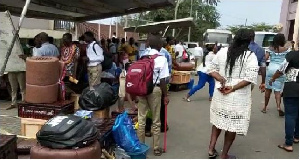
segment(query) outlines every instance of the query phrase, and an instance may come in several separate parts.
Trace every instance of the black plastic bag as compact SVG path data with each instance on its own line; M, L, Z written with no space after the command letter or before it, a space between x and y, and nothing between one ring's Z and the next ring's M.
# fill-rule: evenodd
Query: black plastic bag
M113 89L108 83L102 82L101 84L94 86L94 90L90 90L90 86L83 90L83 91L79 99L79 104L82 109L92 111L102 110L109 107L114 104L117 100L118 99L118 95L115 93Z

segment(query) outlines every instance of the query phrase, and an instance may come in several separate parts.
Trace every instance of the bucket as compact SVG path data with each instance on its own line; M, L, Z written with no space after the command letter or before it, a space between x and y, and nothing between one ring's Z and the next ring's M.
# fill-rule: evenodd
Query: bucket
M189 83L188 84L188 89L192 89L194 84L194 79L191 79Z
M149 148L150 147L145 144L141 143L141 149L142 151L141 152L133 153L128 152L127 154L132 158L130 159L146 159L147 157L147 153L149 149Z

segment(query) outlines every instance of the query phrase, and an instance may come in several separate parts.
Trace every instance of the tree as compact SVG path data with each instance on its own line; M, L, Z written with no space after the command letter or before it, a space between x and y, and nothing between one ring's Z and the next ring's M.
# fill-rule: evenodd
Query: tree
M220 15L217 11L215 6L219 0L203 0L205 1L199 0L200 1L194 0L193 3L193 16L195 24L191 31L191 41L202 42L203 38L203 33L208 29L219 27L220 25L219 21ZM142 19L150 21L159 22L161 21L172 20L174 19L175 7L167 7L167 8L155 10L142 15ZM177 19L190 17L190 14L191 0L185 0L178 6ZM180 33L177 38L177 39L182 40L187 40L188 32L188 28L184 28ZM172 34L172 30L169 30L166 35L171 36ZM175 32L177 33L180 31L178 30ZM210 4L215 4L213 5L208 5Z
M240 25L232 26L228 26L227 29L231 31L234 35L238 29L245 28L253 29L255 31L268 31L279 32L276 29L276 27L273 27L276 25L269 25L265 23L257 23L253 24L249 26Z

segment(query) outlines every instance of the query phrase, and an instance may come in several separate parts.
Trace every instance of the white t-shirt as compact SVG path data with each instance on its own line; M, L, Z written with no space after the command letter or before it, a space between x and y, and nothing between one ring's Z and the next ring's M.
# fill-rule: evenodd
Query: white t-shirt
M195 47L194 50L194 55L195 57L199 57L203 56L203 49L200 47Z
M96 66L104 61L103 50L98 44L94 44L97 42L94 41L88 45L87 48L86 53L87 51L87 56L89 59L89 61L88 66ZM94 45L94 49L93 48ZM95 51L93 50L95 49ZM94 52L96 51L96 53Z
M155 59L154 60L154 70L153 79L153 83L159 84L160 83L160 79L162 79L166 78L170 76L169 74L168 63L166 58L164 57L166 56L159 56ZM159 50L158 52L156 49L152 49L150 50L146 50L144 55L152 55L159 54ZM156 78L159 77L158 79Z
M205 66L204 68L203 63L197 67L197 71L200 71L204 73L207 73L207 66L211 63L215 56L216 55L212 52L209 52L207 56L206 54L205 61Z
M183 46L184 45L178 44L176 45L175 46L175 53L178 52L179 52L179 56L178 54L177 58L182 57L184 49Z

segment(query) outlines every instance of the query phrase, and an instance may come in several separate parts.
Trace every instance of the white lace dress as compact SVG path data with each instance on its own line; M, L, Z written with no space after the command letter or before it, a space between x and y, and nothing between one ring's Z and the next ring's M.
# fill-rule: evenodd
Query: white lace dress
M216 82L214 94L211 104L210 111L210 122L218 128L226 131L235 132L240 135L246 135L248 130L250 118L252 101L251 98L251 84L245 87L227 95L223 95L217 88L221 86L219 82ZM214 58L212 62L208 66L208 73L217 72L226 79L226 86L232 86L244 80L256 84L257 83L258 69L258 63L256 55L252 52L248 52L236 60L235 66L233 68L231 77L229 77L229 66L227 73L225 72L227 55L228 48L222 48L217 54Z

